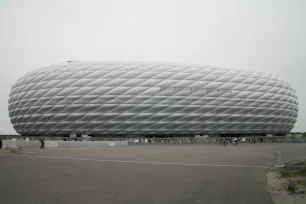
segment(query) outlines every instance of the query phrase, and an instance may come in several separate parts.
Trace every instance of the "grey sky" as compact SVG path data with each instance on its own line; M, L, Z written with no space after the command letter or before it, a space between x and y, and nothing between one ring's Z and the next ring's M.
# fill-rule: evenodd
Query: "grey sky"
M0 74L1 80L0 95L0 132L15 133L9 120L7 107L10 88L17 78L29 71L40 67L72 60L117 60L140 61L155 61L212 65L230 68L234 67L245 70L266 72L277 75L289 82L296 89L299 100L299 116L294 131L306 131L304 124L306 120L306 109L304 105L306 101L306 78L306 0L300 0L187 0L183 1L175 0L110 0L106 1L78 0L0 0Z

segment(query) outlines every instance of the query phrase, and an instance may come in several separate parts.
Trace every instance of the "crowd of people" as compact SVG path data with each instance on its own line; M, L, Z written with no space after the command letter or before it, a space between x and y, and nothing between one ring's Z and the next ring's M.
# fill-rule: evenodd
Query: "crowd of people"
M233 146L238 146L239 142L240 142L241 138L220 138L220 146L228 146L228 143L232 143ZM244 140L249 143L254 144L256 144L256 140L259 140L260 143L263 143L263 138L245 138Z
M238 146L239 142L240 142L240 138L220 138L220 146L228 146L228 143L232 143L233 146Z

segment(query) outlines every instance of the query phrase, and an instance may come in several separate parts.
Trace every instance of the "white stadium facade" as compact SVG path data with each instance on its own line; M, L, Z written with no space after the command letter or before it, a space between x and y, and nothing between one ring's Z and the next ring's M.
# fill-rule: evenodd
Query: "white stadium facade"
M19 79L12 87L9 98L9 116L15 130L20 134L26 136L66 136L77 135L100 136L187 136L202 135L225 135L229 134L242 135L263 135L268 134L283 135L289 132L294 126L298 113L298 100L294 89L285 81L274 75L256 72L248 72L235 69L228 69L196 65L136 62L103 62L69 61L62 64L54 65L32 71Z

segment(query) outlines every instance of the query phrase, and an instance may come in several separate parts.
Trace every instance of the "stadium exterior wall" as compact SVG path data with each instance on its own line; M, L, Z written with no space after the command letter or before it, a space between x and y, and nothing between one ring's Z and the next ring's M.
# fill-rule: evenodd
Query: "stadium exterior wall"
M218 134L238 133L243 134L257 134L261 133L280 134L287 134L294 126L298 113L298 101L295 91L288 83L276 76L257 72L248 72L235 69L226 69L209 66L135 62L99 62L71 61L66 63L50 66L32 71L19 79L12 87L9 97L9 115L14 128L20 135L46 135L63 136L72 134L103 135L123 136L128 135L177 135Z

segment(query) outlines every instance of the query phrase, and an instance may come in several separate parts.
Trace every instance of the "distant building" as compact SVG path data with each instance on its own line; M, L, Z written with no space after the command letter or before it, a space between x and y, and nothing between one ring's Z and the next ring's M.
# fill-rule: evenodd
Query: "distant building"
M20 78L12 87L9 98L9 115L14 128L21 135L30 136L67 136L71 135L116 136L136 135L147 136L171 135L180 136L223 134L281 134L286 135L294 126L298 113L298 101L295 91L288 83L276 76L257 72L249 72L233 69L226 69L207 66L136 62L98 62L72 61L35 70Z

